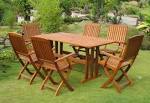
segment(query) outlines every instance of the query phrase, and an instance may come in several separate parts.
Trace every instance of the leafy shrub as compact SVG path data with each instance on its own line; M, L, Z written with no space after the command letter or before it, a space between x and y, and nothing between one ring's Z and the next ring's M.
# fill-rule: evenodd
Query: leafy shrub
M67 23L69 23L80 22L84 19L77 17L72 17L68 16L64 18L64 22Z
M150 36L150 22L145 22L147 21L143 22L140 24L139 25L138 27L137 25L137 29L142 30L144 32L146 32L144 33L148 36Z
M1 72L6 73L6 68L8 68L8 62L12 62L16 61L15 55L14 54L11 49L2 49L4 50L0 50L0 71L3 71Z
M3 25L7 25L11 27L12 28L13 27L16 20L16 18L14 12L10 10L6 10L8 11L5 11L2 21Z
M150 36L145 36L143 41L141 49L144 50L150 50Z
M71 8L74 1L70 0L61 0L60 2L60 6L63 10L63 11L67 16L71 16L72 12L71 14Z
M139 8L135 5L132 4L128 2L124 2L122 5L122 7L121 7L124 13L128 15L137 15L141 12L139 12Z
M59 8L59 4L58 0L38 0L40 1L36 4L35 8L37 9L37 15L35 16L38 16L39 23L41 26L43 30L43 31L48 32L56 32L60 31L60 28L63 22L61 15L61 9Z
M14 61L15 60L15 56L12 50L10 49L4 49L0 51L0 61L6 61L4 60Z

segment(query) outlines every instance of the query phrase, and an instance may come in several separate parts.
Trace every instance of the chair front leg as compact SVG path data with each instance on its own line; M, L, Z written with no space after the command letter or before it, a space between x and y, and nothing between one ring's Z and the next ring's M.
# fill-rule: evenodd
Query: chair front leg
M127 80L128 81L127 85L130 85L132 82L131 78L130 80L127 74L127 71L124 71L122 68L121 70L123 74Z
M58 96L60 92L60 91L63 87L65 83L64 82L63 80L62 80L59 85L56 91L55 90L55 95ZM62 72L62 74L66 80L68 80L70 72L71 72L71 69L67 69L69 70Z
M50 74L49 79L53 85L57 85L58 83L59 82L55 82L53 78L51 77L54 71L52 70L50 70L50 72L49 76ZM43 70L45 72L46 76L48 75L48 71L47 70L46 71L44 67Z
M58 87L56 91L55 92L55 96L58 96L60 92L60 91L64 85L64 81L61 81L61 82Z
M41 90L43 90L44 86L47 82L50 76L51 72L52 71L48 71L47 75L43 81L40 87Z
M120 81L121 81L124 76L124 74L122 74L115 80L119 82ZM126 69L125 70L126 74L127 73L131 66L132 65L128 65Z
M120 94L121 91L121 87L114 78L113 81L114 82L112 82L116 89Z
M29 64L29 62L28 62L23 65L22 66L21 70L18 76L18 79L20 79L22 74L26 69Z
M72 86L68 83L67 79L65 78L61 72L62 71L58 71L59 74L62 80L66 86L70 91L73 91L74 90Z
M30 80L30 86L33 82L33 81L37 75L38 73L38 71L34 71L36 72L32 75L32 76ZM41 68L40 66L38 70L39 70L40 73Z
M111 75L109 72L108 68L105 67L104 70L106 75L109 79L101 86L101 88L105 88L110 84L112 83L115 78L115 77L117 73L118 72L115 72Z
M17 57L19 60L22 66L25 66L24 62L22 61L18 55L17 56ZM33 74L27 67L26 65L26 70L31 76Z

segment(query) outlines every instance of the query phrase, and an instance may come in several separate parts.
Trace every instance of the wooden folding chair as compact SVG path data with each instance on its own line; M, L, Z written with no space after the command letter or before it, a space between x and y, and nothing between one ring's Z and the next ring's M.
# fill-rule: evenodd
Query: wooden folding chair
M100 31L100 25L96 23L87 23L84 28L83 36L94 37L99 37ZM74 51L75 51L76 55L80 58L82 58L82 57L79 53L80 51L85 52L85 49L84 51L82 47L72 46ZM89 41L84 41L87 42Z
M38 61L39 69L41 68L45 71L47 76L46 76L44 81L43 82L41 86L41 90L43 89L48 80L50 80L51 83L55 85L56 83L52 77L51 73L54 71L58 72L59 76L60 74L61 80L61 81L59 85L55 88L51 87L51 89L55 90L55 94L56 96L59 95L60 90L65 84L67 88L71 91L73 91L74 90L70 84L69 84L67 80L68 80L68 76L71 70L71 66L68 58L71 56L73 56L73 54L69 54L65 56L59 58L55 56L54 52L53 54L52 45L51 46L52 42L52 41L47 40L42 38L34 37L32 37L32 44L34 48Z
M29 23L22 26L23 35L23 39L24 38L26 42L30 42L31 41L31 37L35 35L40 35L41 34L40 29L38 24L34 23Z
M105 88L110 84L113 84L116 88L118 92L122 92L121 91L122 86L118 84L120 83L119 82L123 79L124 76L127 80L127 81L123 86L131 84L132 82L129 78L127 74L127 73L132 65L135 59L138 54L142 41L144 36L142 35L136 35L138 36L131 37L127 42L127 44L124 50L123 51L123 55L121 57L117 56L115 56L111 54L105 52L105 56L106 55L109 57L106 59L98 61L100 62L98 63L104 67L105 74L108 76L109 79L100 87ZM117 77L119 73L120 70L122 74L118 77ZM112 73L111 71L112 69Z
M127 25L119 24L112 24L111 26L110 24L107 35L107 39L115 41L116 42L112 44L115 45L113 44L117 45L117 49L115 50L113 50L107 47L109 45L104 45L106 46L102 49L100 50L102 51L113 54L118 53L120 53L123 49L125 45L126 36L128 32L128 26Z
M28 49L22 36L22 35L15 33L12 32L7 34L9 34L9 39L12 45L14 51L18 59L22 66L21 67L20 74L19 72L18 79L21 79L19 78L24 77L28 79L30 79L30 84L32 83L34 78L35 78L34 73L31 73L29 69L27 68L29 64L31 64L35 67L33 64L33 61L34 63L37 59L35 54L33 50L29 48ZM27 76L26 74L25 76L25 71L27 71L27 73L32 77ZM43 79L45 77L41 75L43 74L39 74L42 76Z

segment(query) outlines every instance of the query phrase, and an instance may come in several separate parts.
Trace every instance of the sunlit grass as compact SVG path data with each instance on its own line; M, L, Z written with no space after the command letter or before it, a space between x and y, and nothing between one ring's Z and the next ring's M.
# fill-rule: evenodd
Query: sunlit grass
M81 84L80 81L82 79L83 75L83 66L80 65L74 66L69 80L72 85L74 86L75 90L76 91L71 92L66 89L63 89L61 95L57 97L55 95L54 97L54 92L49 89L44 89L42 92L39 87L42 81L40 78L36 78L34 83L30 86L28 81L25 79L17 80L17 76L19 71L19 63L13 63L7 62L8 66L3 68L5 68L7 73L3 73L0 68L0 103L36 103L34 102L41 103L47 102L50 103L80 103L115 103L119 101L119 103L149 103L150 93L149 89L150 89L149 84L150 86L150 77L149 79L150 72L149 68L150 66L149 59L150 55L150 51L140 51L140 52L134 64L129 73L129 75L132 79L134 82L134 84L124 89L123 90L121 94L117 93L114 87L112 87L105 89L100 88L100 85L107 79L105 75L104 74L100 77L84 84ZM101 73L103 73L102 71L101 69Z

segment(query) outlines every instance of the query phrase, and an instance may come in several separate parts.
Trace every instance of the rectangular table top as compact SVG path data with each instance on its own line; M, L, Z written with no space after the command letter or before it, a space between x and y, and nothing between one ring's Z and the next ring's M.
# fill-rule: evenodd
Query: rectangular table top
M109 44L114 42L115 41L104 39L105 38L95 37L84 36L73 33L68 33L58 32L60 33L55 33L45 34L34 36L35 37L46 38L44 39L55 41L66 43L72 44L73 45L87 48L91 48L104 45Z

